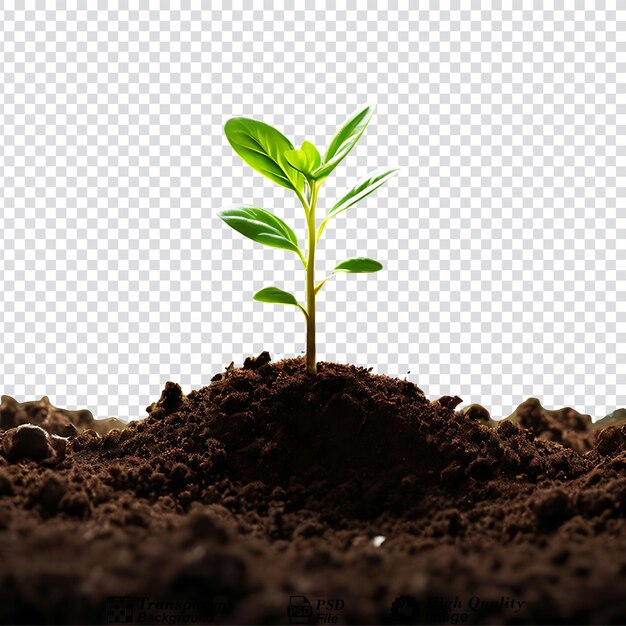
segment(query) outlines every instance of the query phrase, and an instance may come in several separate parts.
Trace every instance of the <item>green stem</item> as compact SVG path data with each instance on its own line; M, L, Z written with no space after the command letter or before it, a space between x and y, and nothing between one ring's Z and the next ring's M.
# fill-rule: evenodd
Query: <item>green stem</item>
M308 218L309 206L303 195L299 191L295 190L297 191L295 192L303 207Z
M306 361L307 371L312 374L317 374L316 358L315 319L315 300L316 296L315 279L315 252L317 240L316 233L315 213L319 188L318 182L313 182L311 188L311 194L307 216L308 247L307 251L308 255L306 266L307 317Z

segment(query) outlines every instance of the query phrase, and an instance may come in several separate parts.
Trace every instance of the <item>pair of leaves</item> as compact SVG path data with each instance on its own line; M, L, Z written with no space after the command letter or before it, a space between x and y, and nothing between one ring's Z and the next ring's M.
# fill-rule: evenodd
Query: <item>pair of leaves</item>
M235 230L256 242L269 246L295 252L304 261L304 256L298 245L298 240L294 231L278 217L263 209L251 206L243 205L221 211L218 216Z
M263 288L252 297L259 302L280 304L298 306L306 316L306 311L293 295L274 286ZM355 257L344 261L338 264L332 272L334 274L341 272L352 273L368 273L380 271L383 267L382 264L375 260L363 257Z
M243 117L233 118L227 121L224 129L227 139L237 154L251 167L277 184L302 194L304 187L304 178L320 181L329 175L354 147L364 132L374 112L373 107L367 106L349 119L337 132L331 141L323 160L314 145L306 140L300 149L296 150L289 140L277 130L263 122Z
M304 261L303 254L299 247L297 237L294 231L278 217L260 208L244 205L229 208L219 213L220 218L237 231L256 242L273 247L294 251ZM328 220L346 210L359 201L372 193L381 186L396 173L395 169L375 174L360 182L337 203L330 210L320 226L318 237L323 231Z

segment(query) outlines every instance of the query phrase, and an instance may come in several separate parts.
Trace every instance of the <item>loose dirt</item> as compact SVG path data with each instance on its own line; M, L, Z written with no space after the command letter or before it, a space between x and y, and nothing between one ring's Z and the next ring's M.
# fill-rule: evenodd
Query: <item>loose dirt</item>
M460 399L451 395L430 402L416 385L343 364L321 363L316 378L307 374L302 358L271 363L266 353L215 376L209 385L186 396L176 383L167 383L160 399L149 407L147 419L129 423L94 420L89 412L63 411L45 400L21 404L5 396L0 407L0 622L9 623L624 623L626 619L626 431L619 417L600 427L571 409L548 411L531 398L505 420L496 422L478 405L456 412Z

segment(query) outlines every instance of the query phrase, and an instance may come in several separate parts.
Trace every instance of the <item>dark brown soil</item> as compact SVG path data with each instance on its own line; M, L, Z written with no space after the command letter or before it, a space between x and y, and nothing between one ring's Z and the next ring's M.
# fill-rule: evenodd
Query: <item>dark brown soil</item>
M159 401L148 407L149 417L125 427L54 408L47 402L20 404L5 396L0 411L2 434L0 465L0 621L4 623L449 623L622 623L626 622L626 434L621 418L602 429L571 409L547 411L531 398L506 420L496 423L481 406L455 412L460 399L447 396L431 403L415 385L349 366L322 362L317 377L307 375L301 358L273 364L263 355L214 377L209 386L184 396L179 386L168 382Z

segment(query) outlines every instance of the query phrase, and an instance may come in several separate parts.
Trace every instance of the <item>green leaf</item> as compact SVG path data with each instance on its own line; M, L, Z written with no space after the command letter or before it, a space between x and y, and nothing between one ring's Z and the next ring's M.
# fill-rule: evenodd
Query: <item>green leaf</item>
M312 143L305 141L299 150L290 150L285 153L285 157L291 166L306 175L310 175L321 163L321 157L317 149Z
M260 121L242 117L229 119L224 128L227 139L237 154L251 167L277 184L300 193L304 187L304 179L301 173L296 170L289 164L284 155L288 151L294 148L291 142L276 129Z
M397 169L385 170L387 171L380 170L372 174L358 183L353 189L348 192L329 210L328 215L333 216L338 214L346 210L375 191L396 174Z
M333 271L333 274L338 272L357 273L368 273L380 271L384 266L380 263L372 259L363 257L357 257L355 258L348 259L338 264Z
M356 144L373 116L374 107L368 106L354 115L340 128L333 138L326 152L323 164L313 173L314 179L321 179L327 177L352 149Z
M368 177L360 181L353 189L348 192L330 209L320 225L317 235L317 240L319 240L329 220L338 215L372 193L376 190L397 173L397 168L390 170L380 170L372 174Z
M297 306L307 317L307 313L303 306L299 303L293 295L274 286L270 286L263 289L254 294L253 299L260 302L289 305Z
M254 241L265 245L295 252L304 262L303 252L299 249L297 237L292 229L276 216L260 208L243 205L224 210L219 213L220 218L235 230Z
M299 304L293 295L274 286L270 286L258 291L253 298L257 301L267 303L273 303L298 306Z

